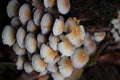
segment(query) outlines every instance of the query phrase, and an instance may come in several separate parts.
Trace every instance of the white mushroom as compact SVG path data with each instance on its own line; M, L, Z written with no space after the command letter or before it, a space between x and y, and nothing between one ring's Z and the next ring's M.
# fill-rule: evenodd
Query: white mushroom
M11 46L15 43L16 39L15 35L16 33L15 29L11 26L9 25L5 26L5 28L3 30L2 34L2 38L3 44L10 46Z
M18 45L22 48L25 48L25 41L26 31L21 27L20 27L17 32L16 36Z
M16 42L13 46L13 49L17 55L22 55L26 54L26 49L24 48L20 48L18 44Z
M114 19L110 21L112 22L111 23L114 25L120 22L120 20L118 19Z
M26 73L31 73L33 70L32 64L28 61L27 60L24 64L24 69Z
M66 57L62 57L58 63L59 67L59 70L61 74L65 77L67 77L71 76L72 72L73 72L73 68L72 63L70 59Z
M64 30L64 21L60 19L56 19L54 23L53 28L52 30L54 35L57 36L61 34Z
M20 3L16 0L13 0L9 1L9 2L7 6L7 13L9 18L11 18L15 16L17 16L20 5Z
M27 21L31 19L32 15L31 17L32 11L31 13L30 5L25 3L25 4L22 5L19 10L19 17L22 24L26 24Z
M51 34L49 37L49 44L52 49L56 51L57 49L58 51L58 47L59 37L55 36Z
M44 4L45 8L52 8L55 4L55 0L44 0Z
M51 65L56 63L60 58L60 57L57 52L51 49L48 45L43 44L41 45L40 54L42 58L43 58L45 62L51 64Z
M30 32L35 32L37 29L37 27L31 19L29 22L28 20L27 27L27 31Z
M17 70L22 70L23 68L25 59L24 56L18 56L18 58L16 62Z
M41 59L39 54L33 54L32 59L32 65L34 70L38 72L45 72L46 70L47 64Z
M57 71L58 72L51 73L52 76L54 80L64 80L65 78L61 73ZM66 72L65 71L65 73L66 73Z
M74 48L70 42L68 41L70 40L64 39L63 42L58 43L58 49L63 56L71 56L73 54Z
M25 46L28 52L32 53L31 54L37 50L37 41L34 35L35 34L30 33L28 34L27 35L25 39Z
M94 35L94 39L96 42L100 42L105 38L106 34L106 32L95 32Z
M39 26L40 26L40 21L42 17L43 13L44 12L40 9L36 9L34 12L33 16L33 20L36 25Z
M48 71L52 72L56 72L57 70L58 69L56 64L50 65L52 64L48 64L47 69Z
M50 32L52 27L52 21L53 23L52 17L49 13L45 13L42 18L41 23L41 32L42 34L46 34Z
M71 57L72 63L75 69L76 68L80 68L84 67L87 63L89 59L89 56L86 50L82 48L77 48L74 52L74 53Z
M11 21L11 24L14 28L18 29L21 24L21 23L18 17L13 17Z
M68 0L57 0L57 7L60 13L63 14L67 14L69 12L70 8L70 1Z

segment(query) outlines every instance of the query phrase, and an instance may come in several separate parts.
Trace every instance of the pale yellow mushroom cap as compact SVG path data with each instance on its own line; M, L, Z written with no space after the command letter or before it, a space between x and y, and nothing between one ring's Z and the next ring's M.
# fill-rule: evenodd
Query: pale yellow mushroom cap
M52 76L54 80L64 80L65 78L61 73L57 71L58 72L51 73Z
M16 33L15 29L11 26L9 25L5 26L5 28L3 30L2 34L2 38L3 44L10 46L11 46L15 43L16 39L15 35Z
M100 42L105 38L106 34L106 32L95 32L94 35L94 39L96 42Z
M48 64L47 69L47 70L51 72L55 72L59 69L58 68L56 64L50 65L52 64Z

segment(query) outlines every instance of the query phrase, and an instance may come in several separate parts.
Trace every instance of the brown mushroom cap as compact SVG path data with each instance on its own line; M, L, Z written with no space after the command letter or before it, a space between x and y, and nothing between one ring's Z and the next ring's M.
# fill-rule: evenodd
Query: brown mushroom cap
M11 25L16 29L18 29L21 24L21 23L18 17L13 17L11 21Z

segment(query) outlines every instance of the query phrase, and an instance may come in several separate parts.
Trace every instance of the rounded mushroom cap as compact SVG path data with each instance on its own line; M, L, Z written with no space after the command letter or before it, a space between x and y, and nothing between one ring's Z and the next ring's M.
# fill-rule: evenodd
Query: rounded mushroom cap
M31 73L33 70L32 64L30 62L26 61L24 64L24 69L26 73Z
M32 15L31 17L32 11L31 13L30 5L25 3L25 4L22 5L19 10L19 17L22 24L26 24L27 21L31 19Z
M18 58L16 62L17 70L22 70L23 68L24 63L25 59L23 56L18 56Z
M84 67L87 63L89 59L89 56L86 50L81 48L77 48L74 53L71 57L72 63L75 68L80 68Z
M27 35L25 39L25 46L28 52L32 53L31 54L37 50L37 40L35 38L34 34L30 33L28 34Z
M105 38L106 34L106 32L95 32L94 35L94 40L98 42L100 42Z
M37 28L33 21L31 19L29 22L28 20L27 27L27 31L30 32L34 32L38 29Z
M49 13L45 13L42 18L41 21L40 25L41 23L41 32L42 34L46 34L50 32L52 27L52 21L53 23L52 17ZM47 21L47 25L46 23Z
M55 0L44 0L44 4L45 8L52 8L55 4Z
M38 72L42 72L46 71L47 64L41 59L39 54L33 54L32 59L32 65L34 70Z
M60 73L64 76L67 77L71 76L72 72L73 72L73 68L72 63L70 59L66 57L62 57L60 61L58 62L59 68Z
M52 72L56 72L57 70L58 69L56 64L50 65L52 64L48 64L47 69L48 71Z
M26 54L26 49L24 48L20 48L18 44L16 42L13 46L13 49L17 55L22 55Z
M3 30L2 34L2 38L3 44L10 46L11 46L15 43L16 39L15 35L16 33L15 29L11 26L9 25L5 26L5 28Z
M63 14L67 14L69 12L70 8L70 1L68 0L57 0L57 7L60 13Z
M51 73L51 74L54 80L64 80L65 78L62 74L57 71L53 73Z
M56 19L53 26L53 30L52 30L54 35L57 36L61 34L64 30L64 21L60 20L61 19Z
M11 25L16 29L18 29L21 24L21 23L18 17L13 17L11 21Z
M44 61L50 64L55 64L60 58L60 57L57 52L53 50L48 46L44 44L41 45L40 54L43 59L44 57Z
M35 8L42 9L43 9L43 5L42 1L44 0L32 0L32 4Z
M43 75L45 76L40 76L39 80L48 80L49 76L47 75Z
M26 32L22 27L20 27L17 32L16 36L18 45L22 48L25 48L25 43L24 45L25 40Z
M9 1L9 2L7 6L7 13L9 18L11 18L15 16L17 16L20 5L20 3L16 0L13 0Z

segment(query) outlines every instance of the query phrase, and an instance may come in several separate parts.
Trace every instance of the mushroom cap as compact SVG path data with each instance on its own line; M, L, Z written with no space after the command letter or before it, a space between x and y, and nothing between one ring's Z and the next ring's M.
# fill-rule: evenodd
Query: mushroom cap
M95 32L94 35L94 39L96 42L100 42L105 38L106 34L106 32Z
M59 37L55 36L51 34L49 38L49 44L52 49L56 51L57 49L58 51L58 47Z
M58 63L59 67L59 70L61 74L65 77L67 77L71 76L72 72L73 72L73 68L72 63L70 59L66 57L62 57Z
M18 58L16 62L17 70L22 70L23 68L25 59L24 56L18 56Z
M31 13L30 5L26 3L22 5L19 10L19 16L21 23L25 25L27 21L31 19L32 15L31 17L32 11Z
M34 12L33 16L33 20L36 25L39 26L40 26L40 21L42 17L43 13L44 12L40 9L36 9Z
M47 69L48 71L52 72L56 72L57 70L58 69L56 64L50 65L52 64L48 64Z
M16 42L13 46L13 49L17 55L20 55L18 56L26 54L26 49L24 48L20 48L18 44Z
M64 30L64 21L60 20L61 19L56 19L54 23L53 28L52 30L54 35L57 36L61 34Z
M70 40L64 39L64 41L59 43L58 44L58 49L62 55L67 56L71 56L73 54L74 48L70 42L68 41Z
M25 41L26 31L21 27L20 27L17 32L16 37L18 45L22 48L25 48Z
M39 80L48 80L49 76L47 75L43 75L45 76L40 76Z
M52 17L49 13L45 13L42 18L41 21L40 25L41 23L41 32L42 34L46 34L50 32L52 27L52 21L53 23ZM47 25L46 23L47 21Z
M32 4L35 8L42 9L43 9L43 2L42 1L44 0L32 0Z
M34 35L35 34L29 33L28 33L25 39L25 46L28 52L32 53L31 54L37 50L37 41Z
M24 64L24 69L26 73L31 73L33 70L32 64L30 62L26 61Z
M33 54L32 59L32 65L34 70L38 72L42 72L46 71L47 64L41 59L39 54Z
M76 68L80 68L84 67L87 63L89 59L89 56L86 50L82 48L77 48L74 52L74 53L71 57L72 63L75 69Z
M55 0L44 0L44 4L45 8L52 8L55 4Z
M64 80L65 78L60 72L56 71L57 72L51 73L51 74L54 80Z
M7 14L9 18L11 18L15 16L17 16L20 5L20 3L16 0L10 0L7 6Z
M4 29L3 28L2 37L3 44L10 46L11 46L15 43L16 39L15 35L16 33L15 29L11 26L10 25L6 25Z
M111 23L114 25L120 22L120 20L118 19L114 19L110 21L112 22Z
M57 7L60 13L63 14L67 14L69 12L70 8L70 1L68 0L57 0Z
M27 31L30 32L34 32L38 29L37 28L33 21L31 19L29 22L28 20L27 27Z
M13 17L11 21L11 25L16 29L18 29L21 24L21 23L18 17Z
M48 45L42 44L41 46L40 53L41 57L45 59L43 60L47 63L51 64L55 64L60 58L60 57L57 52L51 49Z

